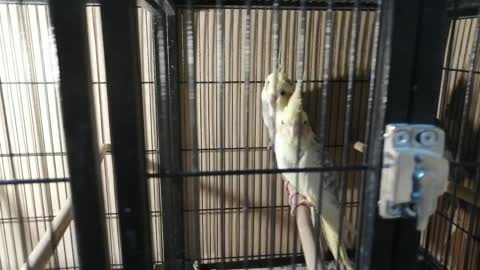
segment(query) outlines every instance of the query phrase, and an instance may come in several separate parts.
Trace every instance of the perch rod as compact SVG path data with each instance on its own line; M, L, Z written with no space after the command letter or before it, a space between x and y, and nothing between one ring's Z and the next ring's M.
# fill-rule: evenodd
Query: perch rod
M48 262L54 250L62 238L71 221L73 217L72 212L72 203L71 198L68 198L66 203L52 222L51 227L47 229L38 243L28 257L29 269L38 270L43 269ZM20 270L27 270L27 265L28 264L24 263Z
M321 264L321 260L319 256L320 252L316 250L317 246L315 240L315 234L314 234L310 216L310 208L304 205L299 205L296 209L296 221L299 233L301 243L307 268L309 270L324 270Z
M72 208L72 201L70 197L52 222L51 227L47 229L38 243L29 255L28 258L29 269L36 270L42 270L48 262L60 240L61 240L73 217ZM107 153L111 151L111 144L104 144L99 152L99 162L101 163L104 159ZM27 270L27 262L19 269L23 270Z

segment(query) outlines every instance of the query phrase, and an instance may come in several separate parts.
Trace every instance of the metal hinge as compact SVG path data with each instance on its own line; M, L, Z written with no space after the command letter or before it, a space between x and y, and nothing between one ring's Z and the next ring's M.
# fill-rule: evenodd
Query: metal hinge
M388 124L384 136L383 165L380 192L378 204L380 216L387 219L398 218L417 218L417 230L424 230L428 223L428 219L435 210L437 205L437 199L447 190L449 166L449 162L444 157L445 135L443 130L432 125L408 124Z

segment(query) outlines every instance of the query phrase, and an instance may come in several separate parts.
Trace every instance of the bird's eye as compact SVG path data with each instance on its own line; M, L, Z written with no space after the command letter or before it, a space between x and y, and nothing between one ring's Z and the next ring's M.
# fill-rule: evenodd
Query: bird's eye
M283 96L287 93L285 91L281 91L280 95L281 94Z
M305 126L307 123L307 121L305 119L303 123Z
M284 123L283 119L281 122L282 126Z
M266 84L267 87L269 85L269 81L267 81Z

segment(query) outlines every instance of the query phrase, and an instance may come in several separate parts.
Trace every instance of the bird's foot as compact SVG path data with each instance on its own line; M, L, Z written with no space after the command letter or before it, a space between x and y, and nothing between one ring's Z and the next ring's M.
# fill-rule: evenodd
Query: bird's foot
M273 142L270 141L268 145L267 146L267 150L269 150L269 151L273 149L274 145Z

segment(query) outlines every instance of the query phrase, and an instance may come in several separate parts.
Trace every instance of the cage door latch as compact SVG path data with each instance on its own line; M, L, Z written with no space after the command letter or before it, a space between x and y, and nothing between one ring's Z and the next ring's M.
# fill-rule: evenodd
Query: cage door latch
M378 203L380 216L386 219L401 218L416 218L418 231L426 228L429 218L435 210L437 205L437 199L447 190L449 166L448 162L444 157L445 134L443 130L432 125L414 124L388 124L384 136L383 165L379 199Z

